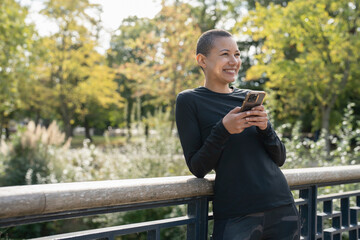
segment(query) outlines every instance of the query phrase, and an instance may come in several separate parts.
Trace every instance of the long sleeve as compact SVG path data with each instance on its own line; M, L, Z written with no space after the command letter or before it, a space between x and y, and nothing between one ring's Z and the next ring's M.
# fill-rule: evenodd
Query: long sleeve
M230 135L230 134L225 128L222 123L222 119L213 127L209 136L202 142L201 133L196 113L196 106L192 103L189 95L179 94L176 101L176 120L179 137L184 153L187 165L191 172L198 178L202 178L213 169L215 168L220 157L225 144Z
M286 150L284 145L279 138L276 133L273 129L271 124L272 123L268 122L268 127L264 130L260 130L258 127L257 130L261 137L263 143L267 152L270 156L271 158L276 164L277 165L281 167L285 162L286 156Z

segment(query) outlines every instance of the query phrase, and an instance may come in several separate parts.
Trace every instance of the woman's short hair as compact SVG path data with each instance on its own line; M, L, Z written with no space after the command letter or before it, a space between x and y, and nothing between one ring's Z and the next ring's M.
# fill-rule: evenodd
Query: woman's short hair
M214 42L216 38L223 37L232 37L232 34L224 30L217 29L213 29L203 33L199 38L197 42L196 55L201 54L207 56L207 55L213 47Z

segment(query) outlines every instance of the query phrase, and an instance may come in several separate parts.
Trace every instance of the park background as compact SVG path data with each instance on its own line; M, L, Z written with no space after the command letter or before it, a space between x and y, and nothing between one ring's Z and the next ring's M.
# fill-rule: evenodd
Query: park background
M119 179L189 175L177 135L174 115L176 96L182 90L203 85L203 77L195 62L195 49L197 38L206 30L220 28L230 31L236 39L241 53L242 66L237 80L233 85L240 88L263 90L267 92L265 104L275 129L287 147L287 161L283 168L294 168L360 164L360 158L360 35L360 1L329 0L257 1L234 0L154 1L160 9L153 17L130 16L124 19L111 34L107 43L103 43L104 27L102 20L102 6L87 0L43 0L37 14L52 27L47 35L41 34L30 17L31 1L1 0L0 5L0 175L0 186ZM25 238L161 218L178 215L186 211L180 207L165 207L160 209L123 213L4 229L0 229L0 237ZM185 234L181 228L161 233L164 239L183 239ZM143 235L132 235L121 239L143 239ZM122 9L127 9L127 2L120 0ZM329 192L342 190L329 188Z

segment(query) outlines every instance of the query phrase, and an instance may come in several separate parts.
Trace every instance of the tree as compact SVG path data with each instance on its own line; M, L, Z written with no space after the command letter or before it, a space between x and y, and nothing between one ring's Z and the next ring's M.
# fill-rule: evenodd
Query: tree
M195 0L197 1L192 1L191 6L191 13L202 32L218 27L219 24L226 25L225 23L229 21L233 21L239 17L241 13L241 9L246 7L245 1L237 0L224 0L220 1L216 0Z
M145 60L145 54L141 51L147 46L139 46L132 43L137 39L145 32L149 32L154 31L155 27L154 22L147 18L139 18L135 16L133 17L129 17L123 20L117 31L111 36L110 47L107 52L107 60L109 66L115 69L119 69L119 67L127 64L128 63L142 64ZM133 107L137 102L141 102L145 99L150 97L144 94L140 96L136 94L138 85L134 75L130 73L126 76L121 71L117 71L116 80L119 86L119 91L121 95L125 100L125 112L123 118L124 121L128 130L128 138L131 138L131 130L132 114L134 109ZM134 74L140 70L134 69Z
M58 27L58 31L51 36L44 39L44 45L47 51L48 62L45 65L48 70L47 81L52 90L53 98L57 101L56 109L62 120L67 138L72 136L72 129L77 117L81 117L80 121L84 122L86 127L90 125L87 124L89 111L89 104L97 104L105 108L112 104L119 104L120 98L117 92L117 86L114 82L112 72L105 64L104 59L95 49L97 45L97 37L99 25L99 19L96 14L89 15L90 12L99 14L101 10L99 6L95 4L90 4L88 0L78 0L70 1L50 0L45 3L45 9L40 11L56 23Z
M195 20L191 15L191 8L188 4L176 3L172 6L163 5L162 9L158 15L152 20L153 24L157 28L142 32L137 39L130 39L126 42L129 47L133 49L137 48L138 50L134 52L135 56L143 58L141 62L132 61L121 64L118 71L129 79L133 79L137 83L135 95L139 96L150 95L151 104L168 106L173 114L174 113L175 99L178 92L187 88L192 88L198 86L201 81L200 73L196 65L194 47L201 30L196 25Z
M32 37L35 34L33 25L25 23L25 19L28 13L26 8L21 6L14 0L4 0L0 2L0 86L0 138L2 133L2 128L5 127L6 131L6 136L9 137L9 133L8 124L13 115L21 106L19 94L19 90L29 74L28 61L31 54Z
M265 84L268 88L273 90L275 94L272 94L273 105L280 119L285 119L289 116L300 117L306 109L311 109L313 114L313 120L312 124L314 129L321 128L325 130L327 139L326 152L330 152L329 136L336 112L343 108L343 104L339 103L339 98L346 99L343 95L348 94L354 96L359 94L360 89L356 82L360 72L358 64L360 56L359 51L360 44L359 31L359 2L325 0L304 2L299 0L291 1L286 7L272 4L266 8L257 4L256 11L252 11L238 26L247 34L252 36L255 40L266 39L262 48L262 52L257 57L258 64L250 68L246 76L248 80L256 79L265 74L270 80Z
M90 133L90 127L101 126L102 122L108 121L108 115L104 109L110 109L114 107L118 109L122 106L122 99L118 92L118 84L114 81L115 75L113 70L105 65L105 58L94 52L93 55L100 57L104 64L99 65L97 60L93 66L90 66L90 70L88 78L77 86L78 91L80 98L80 106L76 111L79 116L79 119L85 128L85 137L92 141ZM99 115L103 113L103 116Z

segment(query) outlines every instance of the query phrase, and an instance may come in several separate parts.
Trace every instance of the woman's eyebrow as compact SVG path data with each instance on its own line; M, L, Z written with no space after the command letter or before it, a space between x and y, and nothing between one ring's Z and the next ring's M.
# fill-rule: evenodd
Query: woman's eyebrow
M218 52L221 52L225 51L229 52L231 50L227 49L223 49ZM237 49L235 52L239 52L241 51Z

